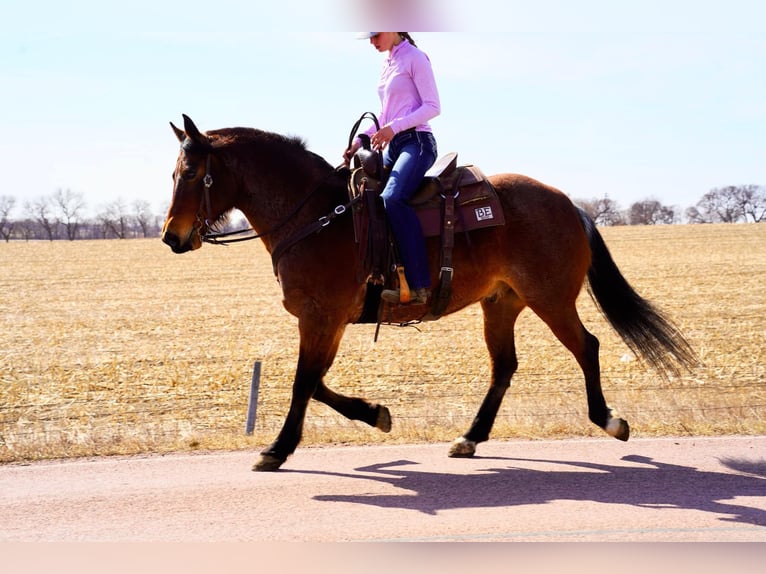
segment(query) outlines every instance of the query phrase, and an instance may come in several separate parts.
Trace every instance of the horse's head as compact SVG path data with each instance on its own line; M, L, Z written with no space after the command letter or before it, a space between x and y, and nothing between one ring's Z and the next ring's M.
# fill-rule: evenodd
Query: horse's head
M210 226L231 210L233 206L228 204L226 191L228 178L222 176L220 158L216 158L216 151L210 138L200 132L189 117L184 114L184 131L170 124L181 145L173 177L174 186L172 199L162 232L162 241L171 247L174 252L181 253L199 248L202 242L202 238ZM217 170L214 191L211 167Z

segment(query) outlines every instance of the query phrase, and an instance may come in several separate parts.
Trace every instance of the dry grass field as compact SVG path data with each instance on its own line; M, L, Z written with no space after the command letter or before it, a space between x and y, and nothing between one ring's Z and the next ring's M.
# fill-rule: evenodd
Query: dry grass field
M258 242L222 247L208 245L191 254L173 255L159 240L0 243L0 462L60 457L203 449L260 448L273 440L286 412L297 353L297 322L281 306L280 292L264 248ZM584 323L601 341L603 383L606 399L630 421L634 436L745 434L766 434L766 225L659 226L605 228L601 230L620 268L636 289L671 314L698 352L704 364L693 372L666 382L635 360L583 292L580 306ZM452 440L467 428L483 396L489 376L488 357L483 343L480 308L476 306L417 328L382 327L378 343L373 342L374 326L350 326L327 382L331 388L384 403L391 408L394 426L388 435L344 419L320 403L310 405L303 445L338 443L385 443ZM493 437L541 438L605 436L587 420L584 385L574 360L530 311L524 312L517 329L520 368L498 418ZM246 437L244 430L253 362L262 361L260 397L255 434Z

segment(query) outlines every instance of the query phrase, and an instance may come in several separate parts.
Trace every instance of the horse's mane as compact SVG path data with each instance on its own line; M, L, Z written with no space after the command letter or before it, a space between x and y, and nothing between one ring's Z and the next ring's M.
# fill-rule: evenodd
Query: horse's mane
M240 127L234 127L207 131L206 134L211 140L213 148L227 147L243 145L248 145L256 143L265 143L279 145L284 145L288 148L294 148L301 151L307 151L307 144L302 138L295 136L287 136L254 128Z
M206 151L219 150L243 150L246 154L246 148L267 147L273 150L278 150L284 154L292 154L296 156L305 156L326 168L331 169L332 167L325 159L308 149L306 141L298 136L287 136L254 128L242 127L233 127L206 131L205 133L212 147ZM191 141L187 139L185 144Z

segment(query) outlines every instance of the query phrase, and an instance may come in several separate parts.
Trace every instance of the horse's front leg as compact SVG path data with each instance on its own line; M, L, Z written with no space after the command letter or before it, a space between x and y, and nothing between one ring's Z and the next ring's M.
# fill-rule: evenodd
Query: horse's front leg
M292 390L292 396L289 410L281 431L274 442L261 452L261 456L252 468L256 471L273 471L278 469L295 450L301 439L305 416L308 403L320 385L322 378L331 365L337 352L344 330L345 325L326 317L312 317L299 319L300 341L300 349L298 363Z
M359 420L386 433L391 430L391 418L389 409L383 405L371 403L362 398L354 397L348 397L337 393L328 388L321 380L314 394L315 399L329 406L350 420Z

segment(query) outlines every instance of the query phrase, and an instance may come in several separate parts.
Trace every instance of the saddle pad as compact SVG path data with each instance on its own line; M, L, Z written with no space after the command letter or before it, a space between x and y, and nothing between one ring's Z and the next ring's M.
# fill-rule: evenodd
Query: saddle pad
M456 223L454 228L456 232L462 232L489 227L505 225L504 213L499 199L493 187L485 180L480 181L460 187L460 192L456 199ZM442 201L440 197L437 202L433 200L416 208L416 213L419 219L425 237L440 236L442 224Z

